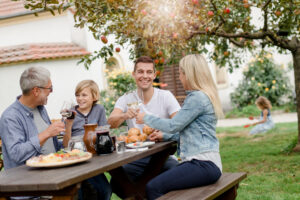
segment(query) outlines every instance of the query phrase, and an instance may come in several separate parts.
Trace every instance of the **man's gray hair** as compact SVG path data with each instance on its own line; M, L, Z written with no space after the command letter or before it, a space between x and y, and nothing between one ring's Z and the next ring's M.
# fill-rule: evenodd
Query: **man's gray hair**
M50 72L46 69L42 67L30 67L23 72L20 78L20 86L23 94L28 94L32 88L33 89L35 87L45 87L48 83L50 79Z

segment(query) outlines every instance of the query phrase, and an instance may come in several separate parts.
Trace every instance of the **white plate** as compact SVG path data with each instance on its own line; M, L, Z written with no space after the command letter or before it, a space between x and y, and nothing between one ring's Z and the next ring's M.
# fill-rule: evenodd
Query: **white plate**
M67 160L59 162L51 163L43 163L37 162L31 159L30 159L26 161L26 165L32 167L60 167L70 165L77 163L83 162L88 160L92 158L92 154L88 152L84 152L88 154L88 156L82 157L78 159L72 160Z
M155 144L155 142L151 141L144 141L146 142L141 142L131 143L127 144L126 147L131 148L142 148L150 146Z

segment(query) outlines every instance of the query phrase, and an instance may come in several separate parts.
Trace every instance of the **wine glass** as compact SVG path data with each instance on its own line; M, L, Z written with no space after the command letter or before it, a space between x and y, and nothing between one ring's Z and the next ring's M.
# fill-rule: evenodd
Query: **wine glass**
M72 100L66 100L68 101L64 101L60 111L60 113L62 116L62 120L64 123L67 118L71 119L75 117L74 112L72 109L74 108L75 104Z
M140 106L144 103L144 99L143 90L141 90L137 89L135 92L135 96L137 100L138 104L138 106Z
M72 110L75 105L73 101L71 100L67 100L69 101L64 101L60 111L60 113L62 116L63 121L64 121L68 118L69 118L73 115L73 111Z

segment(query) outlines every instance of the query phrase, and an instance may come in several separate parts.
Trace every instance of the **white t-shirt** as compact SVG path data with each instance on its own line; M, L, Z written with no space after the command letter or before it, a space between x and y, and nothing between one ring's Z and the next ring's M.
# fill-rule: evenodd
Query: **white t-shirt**
M163 90L156 88L154 88L154 92L152 97L151 99L146 105L144 104L139 105L140 111L140 112L144 112L147 114L153 115L162 118L170 118L170 115L178 111L179 111L180 107L179 103L171 92L167 90ZM115 105L115 108L121 109L123 112L127 112L128 106L127 104L134 103L132 102L137 102L139 97L137 96L135 92L131 92L120 97L117 101ZM144 125L142 124L136 124L136 122L135 118L131 119L126 120L127 124L129 128L136 127L142 130L142 129Z

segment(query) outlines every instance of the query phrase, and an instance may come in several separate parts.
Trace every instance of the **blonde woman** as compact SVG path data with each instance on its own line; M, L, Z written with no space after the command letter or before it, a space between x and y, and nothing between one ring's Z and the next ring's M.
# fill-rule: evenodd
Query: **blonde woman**
M220 101L218 96L216 87L205 59L202 55L187 55L179 62L179 78L182 83L185 90L186 90L187 96L181 109L172 119L163 119L143 113L139 113L137 117L137 122L146 124L153 128L161 131L159 134L155 133L149 137L152 140L164 140L164 136L161 132L176 134L174 138L178 141L178 152L183 162L177 166L161 174L149 181L146 188L147 198L151 200L159 197L173 190L195 187L211 184L217 181L221 177L222 169L221 158L219 152L219 142L216 136L216 128L217 118L223 115Z

